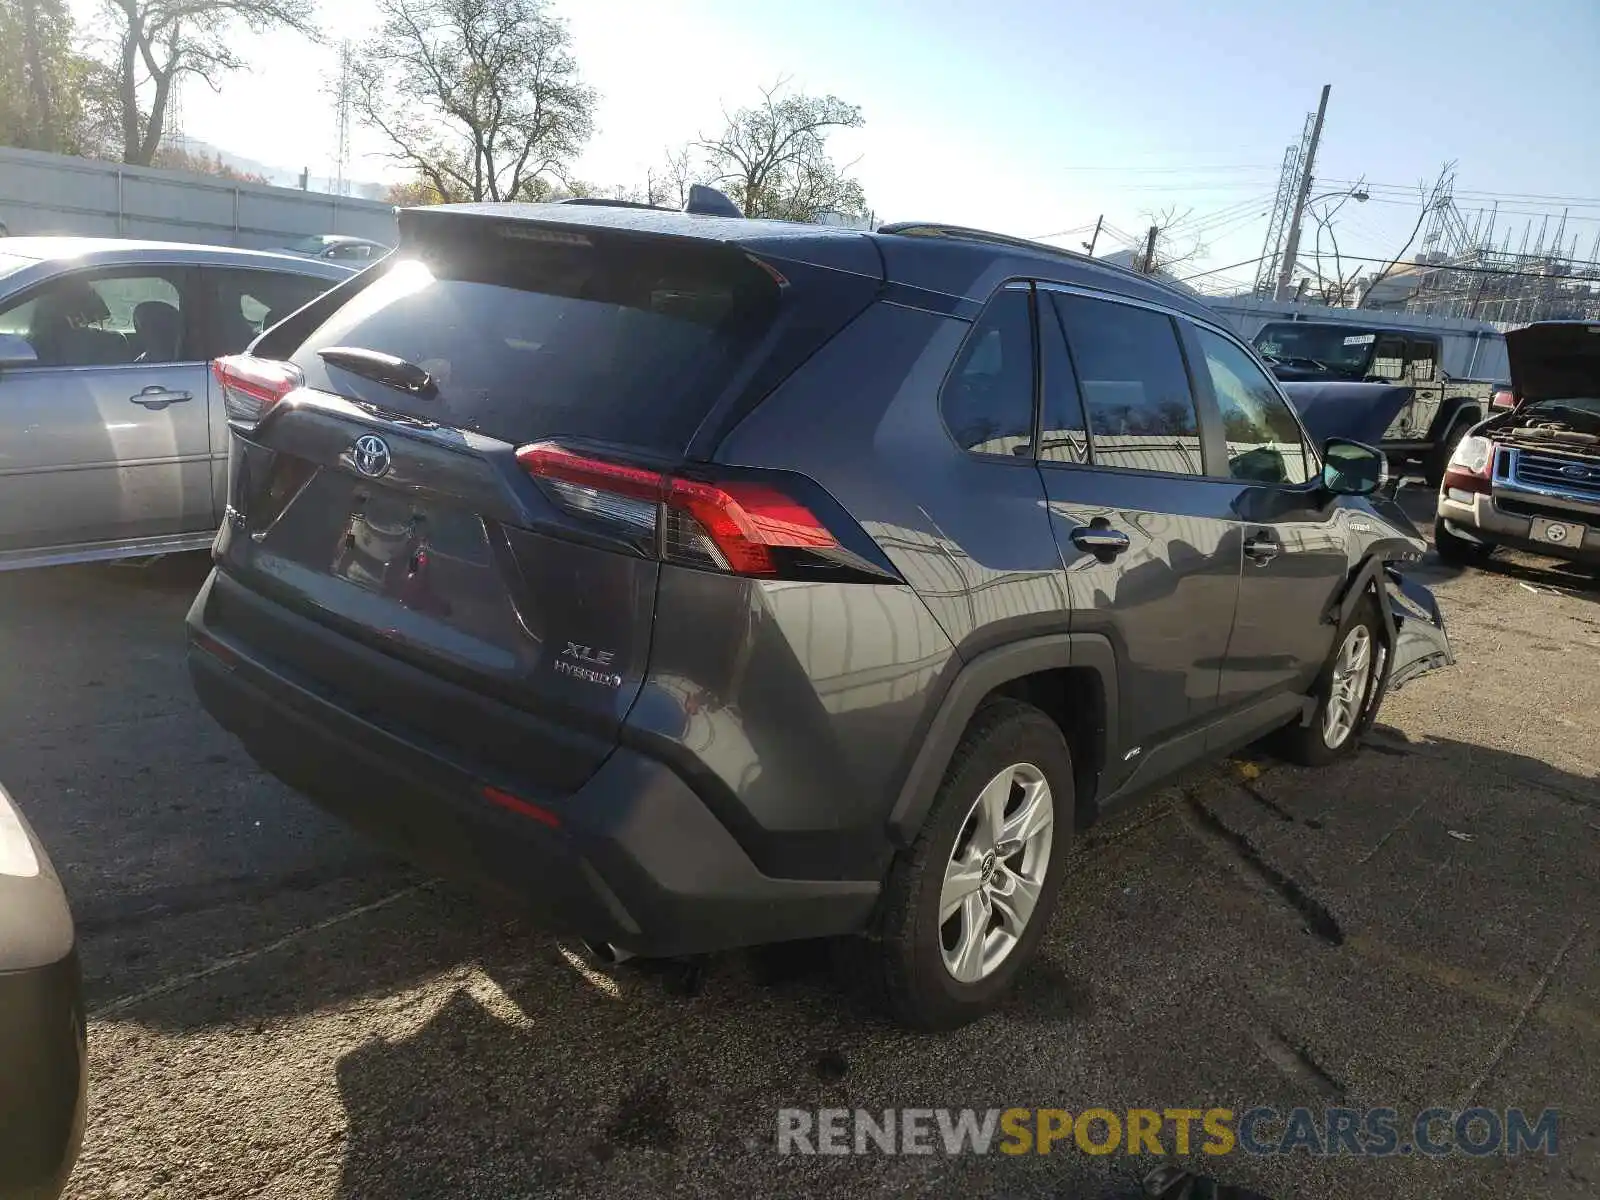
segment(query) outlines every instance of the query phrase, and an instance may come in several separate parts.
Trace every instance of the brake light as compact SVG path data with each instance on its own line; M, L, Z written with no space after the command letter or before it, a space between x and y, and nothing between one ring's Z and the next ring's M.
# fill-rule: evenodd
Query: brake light
M215 359L212 364L212 370L222 392L224 409L229 420L252 426L257 424L286 394L304 385L304 376L298 367L291 363L242 354Z
M518 462L549 489L567 510L621 524L634 532L654 534L662 559L751 576L773 577L782 573L784 555L790 552L831 554L843 551L835 535L805 504L771 484L746 480L707 482L590 457L551 443L537 443L518 450Z
M1490 477L1495 448L1492 440L1480 436L1471 435L1461 438L1448 462L1441 486L1446 491L1453 489L1461 492L1487 494L1491 491Z
M1498 409L1511 409L1515 407L1516 403L1515 393L1507 388L1494 391L1491 401L1491 407Z

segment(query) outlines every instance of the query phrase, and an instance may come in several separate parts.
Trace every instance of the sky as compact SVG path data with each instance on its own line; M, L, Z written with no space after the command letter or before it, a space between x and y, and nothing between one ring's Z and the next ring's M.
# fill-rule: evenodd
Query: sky
M601 93L596 133L573 172L590 183L639 186L667 149L715 127L722 111L759 98L759 87L785 77L800 91L835 94L861 107L866 125L835 137L836 158L853 163L878 220L936 219L1077 246L1100 215L1110 224L1097 254L1136 240L1159 213L1190 214L1173 232L1176 249L1205 248L1179 275L1209 270L1208 281L1249 281L1254 268L1222 269L1259 255L1286 145L1296 141L1324 83L1333 85L1313 193L1347 192L1358 178L1369 182L1370 201L1345 204L1336 226L1343 251L1380 257L1398 251L1417 216L1416 184L1454 160L1458 206L1468 217L1500 200L1496 239L1511 229L1515 248L1529 214L1568 209L1565 245L1587 257L1600 231L1600 159L1593 128L1600 119L1600 0L1018 0L551 0L551 10L568 22L582 76ZM337 143L335 115L324 91L336 54L289 34L255 39L248 71L228 76L217 93L192 80L183 91L183 132L264 162L330 175ZM362 37L375 21L370 0L322 0L321 23L330 40ZM357 130L352 179L396 179L377 136ZM73 0L86 15L98 0Z

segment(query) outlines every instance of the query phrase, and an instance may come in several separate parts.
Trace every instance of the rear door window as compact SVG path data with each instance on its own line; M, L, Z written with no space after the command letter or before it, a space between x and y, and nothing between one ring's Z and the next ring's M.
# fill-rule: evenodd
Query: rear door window
M1093 462L1100 466L1194 475L1204 472L1198 419L1178 338L1170 317L1151 310L1065 293L1053 294L1071 352L1088 421Z
M202 272L212 288L212 317L208 334L208 358L239 353L262 332L333 286L336 281L279 271L205 268Z
M392 409L517 443L552 437L591 439L680 453L768 325L779 295L774 277L743 254L721 245L549 235L550 241L501 235L489 236L469 232L407 253L316 328L293 356L312 387L350 393ZM334 346L368 349L399 357L430 372L438 395L419 399L323 364L316 351Z
M945 422L956 442L970 453L1011 456L1028 453L1032 438L1034 378L1033 326L1029 288L1017 286L1006 288L988 304L964 343L941 393L940 403Z

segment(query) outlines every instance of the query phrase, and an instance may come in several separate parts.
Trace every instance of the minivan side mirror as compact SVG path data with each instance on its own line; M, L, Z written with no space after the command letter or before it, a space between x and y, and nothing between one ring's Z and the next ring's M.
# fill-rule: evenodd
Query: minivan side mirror
M31 366L37 365L38 359L35 349L27 339L18 334L0 333L0 368Z
M1387 479L1387 463L1383 453L1370 445L1342 438L1330 438L1323 449L1322 488L1335 495L1365 496L1376 492Z

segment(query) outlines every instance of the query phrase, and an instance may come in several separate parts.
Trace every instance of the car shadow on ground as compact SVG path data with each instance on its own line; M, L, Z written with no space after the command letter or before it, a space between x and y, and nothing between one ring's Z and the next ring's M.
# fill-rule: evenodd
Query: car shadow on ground
M368 1042L339 1059L338 1086L347 1120L341 1196L369 1198L446 1196L472 1185L486 1193L731 1194L759 1179L765 1196L949 1191L976 1194L1134 1197L1149 1160L979 1157L795 1159L775 1174L775 1104L802 1108L907 1105L985 1106L1053 1102L992 1090L994 1064L1043 1054L1074 1065L1054 1102L1074 1106L1108 1078L1171 1079L1171 1090L1134 1103L1177 1102L1195 1042L1165 995L1183 992L1209 948L1176 944L1125 965L1100 944L1078 944L1059 918L1050 940L1065 946L1030 967L1002 1014L960 1031L928 1038L887 1027L841 989L823 946L804 944L715 959L699 995L683 995L676 972L656 963L597 968L573 954L573 946L518 927L473 960L471 976L438 998L432 1015L404 1036ZM1348 777L1351 787L1369 787L1374 768L1397 785L1434 762L1461 780L1498 778L1538 788L1600 823L1600 784L1521 755L1443 739L1415 743L1382 725ZM1061 911L1125 908L1123 880L1140 868L1117 868L1106 877L1073 875ZM1245 1171L1238 1185L1267 1186L1260 1173L1302 1169L1234 1158L1202 1164L1225 1178ZM1111 827L1106 841L1134 842L1119 831L1164 819L1161 798ZM1249 1083L1255 1066L1204 1076L1216 1095ZM1126 1029L1104 1008L1109 997L1137 997ZM1152 1034L1144 1005L1169 1011L1171 1029ZM1252 981L1244 964L1229 987L1273 989L1275 978ZM1179 863L1147 864L1180 891ZM1247 886L1238 903L1271 903ZM1279 1179L1277 1194L1314 1194ZM1326 1096L1312 1090L1297 1103L1326 1103ZM1066 1048L1086 1036L1086 1058ZM1380 1021L1385 1001L1374 995L1371 1006ZM1083 963L1080 977L1062 963Z

